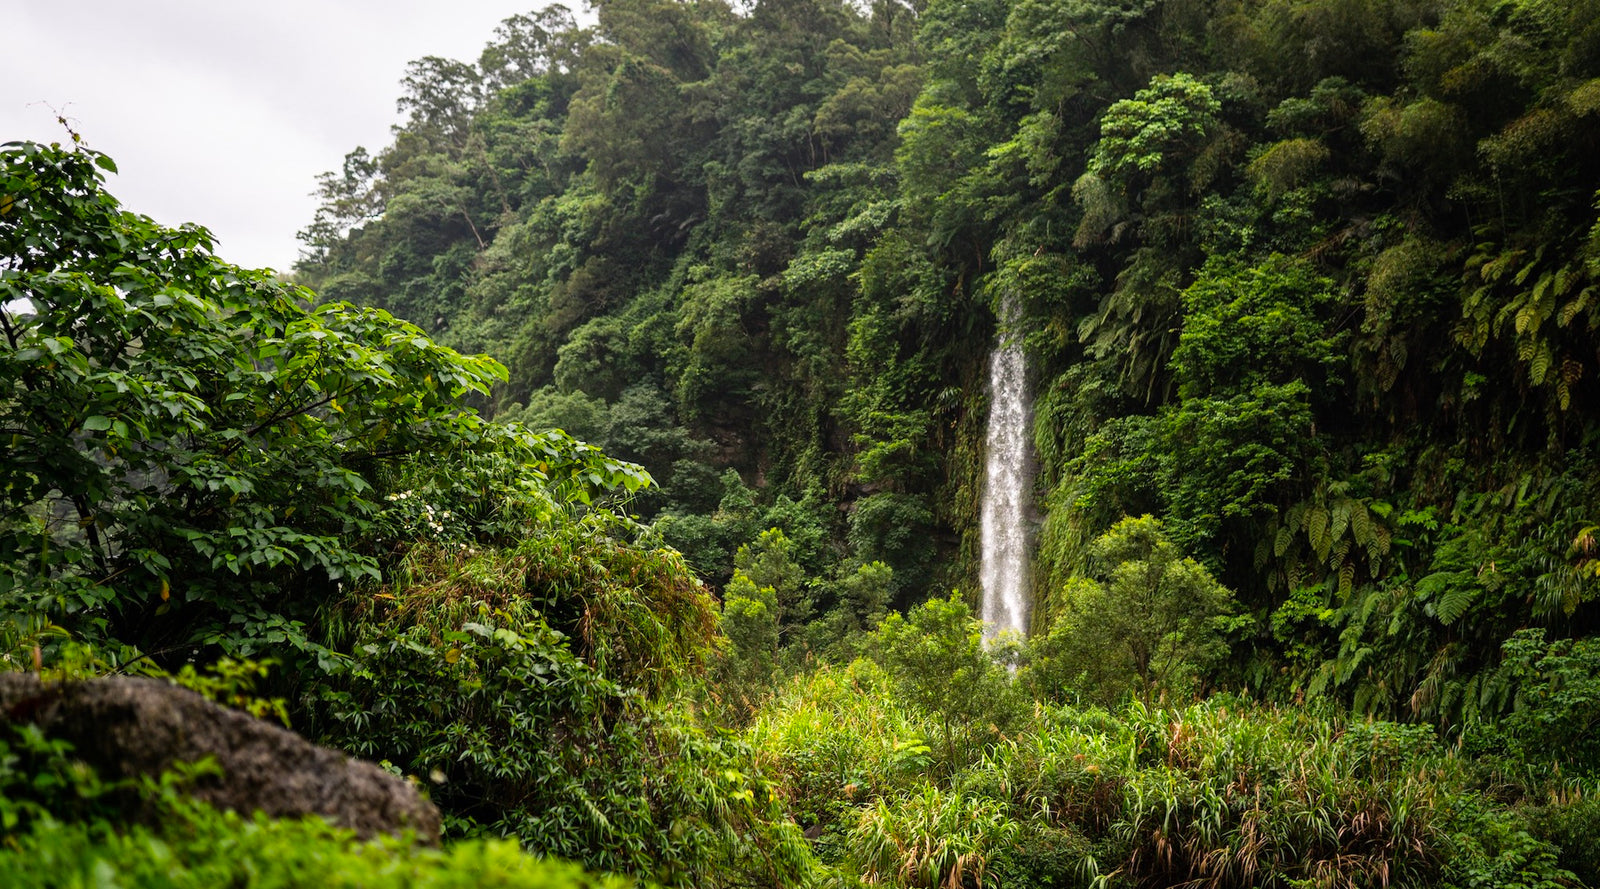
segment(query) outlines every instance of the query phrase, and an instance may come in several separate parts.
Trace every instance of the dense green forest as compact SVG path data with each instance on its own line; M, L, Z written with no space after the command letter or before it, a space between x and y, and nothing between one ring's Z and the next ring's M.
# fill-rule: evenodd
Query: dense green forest
M9 145L0 152L0 431L0 580L8 661L58 678L131 671L167 675L286 718L297 731L421 779L445 815L445 851L365 847L319 824L245 823L146 786L163 819L131 826L61 746L21 730L0 740L0 870L21 885L87 884L102 870L132 884L291 884L322 871L356 885L583 885L602 880L516 850L667 886L1576 886L1600 883L1600 513L1600 2L1540 0L939 0L916 2L602 0L585 26L559 6L505 20L476 61L417 60L402 84L395 140L324 175L291 279L226 264L202 227L169 229L122 210L103 188L113 161L82 146ZM1036 601L1029 638L986 641L975 615L988 361L1008 303L1032 367Z
M899 607L955 587L973 592L985 361L1002 295L1018 298L1035 376L1039 533L1037 632L1079 609L1066 590L1089 570L1089 543L1125 516L1156 515L1180 547L1218 575L1248 614L1211 684L1278 698L1331 695L1363 712L1454 725L1509 698L1486 682L1514 632L1544 627L1552 640L1595 631L1594 458L1597 194L1600 183L1600 42L1591 5L1529 2L1112 2L901 4L757 3L750 8L628 1L598 4L598 26L581 30L559 9L508 21L477 63L415 62L399 106L410 115L390 146L327 176L297 278L327 298L383 307L462 351L491 353L511 370L478 405L494 415L564 430L651 470L661 487L634 508L717 587L730 581L734 550L779 527L804 578L780 595L786 641L820 653L857 570L882 561Z

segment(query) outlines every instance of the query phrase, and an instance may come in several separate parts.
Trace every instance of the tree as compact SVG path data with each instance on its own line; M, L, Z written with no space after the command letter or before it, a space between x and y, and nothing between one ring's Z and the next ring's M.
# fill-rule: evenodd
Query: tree
M68 618L76 631L118 638L173 659L207 644L244 654L270 644L318 651L304 625L335 585L380 575L386 534L408 526L405 503L385 497L410 480L440 475L444 454L459 460L451 484L467 483L486 523L518 499L548 516L564 499L587 500L594 489L644 487L649 475L559 434L539 435L486 423L459 401L505 378L505 369L486 356L463 357L382 311L335 303L312 307L312 292L216 258L209 231L193 225L170 229L127 211L103 190L103 172L116 170L109 157L80 147L11 143L0 149L0 424L0 598L12 608Z
M739 547L734 557L735 579L743 575L753 587L772 591L775 618L786 639L793 638L802 628L810 616L812 608L805 571L794 561L792 541L778 527L762 532L756 541Z
M1232 612L1233 596L1202 565L1184 556L1165 536L1160 522L1149 515L1124 519L1090 545L1090 556L1096 566L1094 576L1071 579L1061 597L1066 607L1047 635L1035 642L1035 680L1057 694L1064 683L1080 683L1089 696L1109 703L1130 692L1146 702L1192 690L1199 677L1225 650L1222 621Z
M772 586L758 587L748 575L737 569L724 589L721 628L728 641L727 647L716 662L714 674L714 692L730 716L739 719L752 712L766 693L770 691L777 676L780 633L777 597Z
M376 185L379 164L362 146L345 155L340 172L324 172L317 177L318 186L314 194L321 202L311 224L297 234L297 238L304 244L303 259L308 262L322 262L328 258L331 250L348 235L351 229L379 216L384 209L382 196Z
M878 628L877 645L884 668L893 677L904 700L941 721L949 767L958 769L972 752L975 744L988 730L1004 731L1015 716L1016 692L1005 667L992 657L983 640L983 626L956 591L948 599L932 598L904 615L893 613Z

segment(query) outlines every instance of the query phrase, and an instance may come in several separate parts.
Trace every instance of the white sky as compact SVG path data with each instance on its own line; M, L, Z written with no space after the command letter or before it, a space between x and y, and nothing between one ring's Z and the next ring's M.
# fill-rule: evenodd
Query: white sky
M474 62L500 20L541 7L543 0L0 0L5 39L0 56L0 140L66 141L51 106L65 114L89 146L112 156L121 171L107 185L126 207L170 225L192 221L212 229L222 258L241 265L289 270L298 254L295 232L310 222L317 202L309 196L318 173L338 168L345 154L360 144L375 153L387 144L406 63L429 54Z

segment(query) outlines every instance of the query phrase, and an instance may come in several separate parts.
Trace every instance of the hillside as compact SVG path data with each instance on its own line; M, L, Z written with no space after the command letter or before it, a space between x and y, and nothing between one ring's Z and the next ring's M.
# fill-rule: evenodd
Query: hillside
M0 145L0 662L55 685L107 674L158 676L374 763L425 792L442 817L443 849L205 806L186 795L214 762L127 780L100 774L22 706L0 713L0 882L9 885L924 887L1561 888L1600 884L1600 543L1600 0L942 0L898 2L602 0L589 27L559 6L505 20L476 61L422 58L408 70L392 144L356 149L326 176L292 280L228 264L202 226L166 227L122 207L108 190L116 162L82 143ZM1010 461L1026 481L1030 633L996 635L978 619L990 356L1005 336L1021 342L1029 453Z
M298 276L324 296L385 307L465 351L488 351L511 369L482 405L498 415L561 428L649 468L662 490L637 506L703 575L727 582L734 549L779 526L793 543L815 616L828 615L859 566L885 562L900 607L957 586L974 593L986 360L1004 295L1022 303L1035 406L1038 626L1075 606L1061 591L1087 568L1087 544L1124 516L1151 514L1230 587L1253 617L1216 683L1279 698L1331 694L1365 712L1449 723L1507 698L1482 683L1504 641L1521 628L1580 638L1595 631L1596 258L1600 258L1600 41L1592 5L1531 2L977 2L858 6L789 0L752 5L601 2L595 28L579 29L560 9L508 21L477 62L418 61L399 104L411 114L391 145L330 175Z

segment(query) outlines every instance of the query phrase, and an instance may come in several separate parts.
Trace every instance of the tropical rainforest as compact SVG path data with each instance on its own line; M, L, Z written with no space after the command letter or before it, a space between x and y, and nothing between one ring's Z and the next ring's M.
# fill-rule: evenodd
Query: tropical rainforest
M159 817L133 819L68 746L18 723L0 737L0 882L18 886L424 886L1573 887L1600 883L1600 3L1595 0L1154 0L598 0L582 19L556 5L505 20L475 62L426 57L408 67L392 141L323 175L292 274L242 269L219 258L204 227L163 228L106 193L116 163L81 139L0 147L0 601L6 666L58 680L130 671L170 678L421 782L445 817L443 850L210 809L182 798L182 775L132 788ZM1030 365L1033 607L1026 636L986 633L977 604L988 358L999 336L1019 337Z

